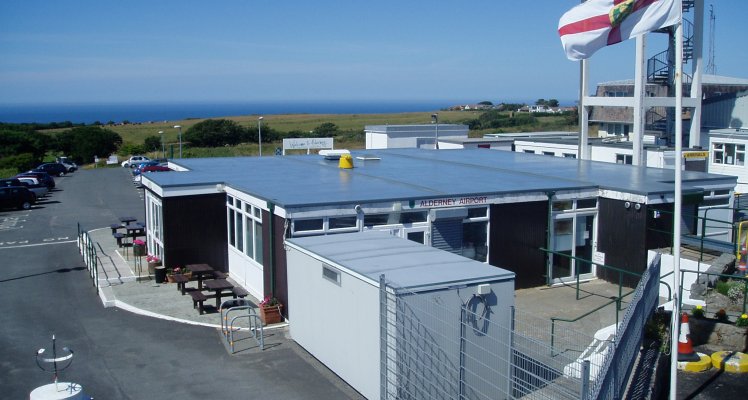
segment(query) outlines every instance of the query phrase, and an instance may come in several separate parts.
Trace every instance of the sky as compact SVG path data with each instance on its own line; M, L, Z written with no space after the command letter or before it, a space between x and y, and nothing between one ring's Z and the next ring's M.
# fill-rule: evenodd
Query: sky
M441 1L284 0L156 1L73 0L69 1L1 0L0 5L0 104L51 104L268 101L388 101L505 102L555 98L571 104L578 95L579 63L566 59L557 32L558 18L580 0L511 1L507 0ZM705 18L713 4L716 16L715 45L716 73L748 79L748 49L744 17L748 12L747 0L705 0ZM634 77L634 40L599 50L590 61L591 89L597 83ZM646 51L651 55L666 49L665 34L649 34ZM709 34L708 21L705 25L705 39Z

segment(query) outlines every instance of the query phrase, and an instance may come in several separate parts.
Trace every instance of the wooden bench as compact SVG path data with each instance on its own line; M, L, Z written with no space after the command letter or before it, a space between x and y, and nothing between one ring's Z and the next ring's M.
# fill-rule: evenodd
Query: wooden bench
M232 290L233 294L233 298L236 299L237 297L242 299L249 295L249 292L244 289L244 288L237 286L235 286Z
M193 309L198 308L200 316L201 314L202 316L204 312L204 308L203 303L207 299L206 295L199 291L195 290L196 291L192 291L188 292L192 299L193 303Z
M113 236L116 240L118 247L120 247L121 249L122 245L123 247L122 240L125 236L125 234L118 232L116 232L112 234Z
M185 294L186 284L189 280L185 275L181 274L175 274L173 277L174 282L177 283L177 290L180 291L183 296Z

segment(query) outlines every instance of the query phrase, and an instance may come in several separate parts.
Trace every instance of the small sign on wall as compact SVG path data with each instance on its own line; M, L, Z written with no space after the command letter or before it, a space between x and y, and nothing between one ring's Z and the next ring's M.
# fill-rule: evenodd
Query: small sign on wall
M595 251L592 256L592 260L594 264L603 265L605 265L605 254L606 253L602 252Z

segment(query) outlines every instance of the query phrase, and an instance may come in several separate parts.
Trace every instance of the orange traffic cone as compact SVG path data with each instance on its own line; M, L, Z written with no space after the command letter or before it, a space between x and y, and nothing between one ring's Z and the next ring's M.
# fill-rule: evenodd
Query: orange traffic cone
M684 361L688 362L693 361L699 361L700 357L694 352L690 335L690 330L688 320L688 314L683 311L681 319L680 331L678 345L678 361Z

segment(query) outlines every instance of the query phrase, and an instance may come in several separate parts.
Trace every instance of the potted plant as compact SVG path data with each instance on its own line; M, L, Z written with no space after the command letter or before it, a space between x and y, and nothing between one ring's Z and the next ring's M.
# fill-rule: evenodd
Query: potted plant
M143 240L137 239L133 241L133 255L137 257L141 257L146 255L146 248L145 243Z
M150 254L146 256L146 260L148 264L148 271L151 276L155 273L155 267L163 265L162 264L160 258L157 256Z
M263 322L267 325L271 324L280 323L283 318L281 313L282 305L278 299L272 296L268 296L263 300L259 304L260 315Z

